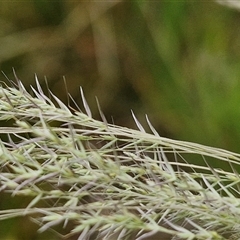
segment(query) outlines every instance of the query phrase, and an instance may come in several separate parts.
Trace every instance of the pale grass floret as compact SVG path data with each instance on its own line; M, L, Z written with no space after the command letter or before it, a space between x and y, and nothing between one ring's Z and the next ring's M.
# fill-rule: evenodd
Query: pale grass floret
M239 173L240 155L229 151L181 141L160 137L146 116L146 120L153 134L148 134L132 112L133 117L139 130L135 130L108 124L100 108L99 110L102 121L94 120L81 88L80 90L86 114L80 111L72 111L50 92L56 106L50 98L45 95L36 79L36 89L31 88L35 96L31 96L19 80L14 87L0 87L0 121L13 120L13 125L0 128L0 132L4 140L0 141L0 191L8 193L13 197L27 196L32 198L24 209L19 208L6 210L0 210L0 220L22 216L30 216L34 222L40 225L39 233L59 225L64 229L67 225L70 232L64 233L66 238L77 234L79 239L88 239L91 235L98 239L149 239L156 234L167 234L170 239L238 239L240 224ZM212 161L218 161L224 169L212 167ZM58 227L58 235L63 234Z

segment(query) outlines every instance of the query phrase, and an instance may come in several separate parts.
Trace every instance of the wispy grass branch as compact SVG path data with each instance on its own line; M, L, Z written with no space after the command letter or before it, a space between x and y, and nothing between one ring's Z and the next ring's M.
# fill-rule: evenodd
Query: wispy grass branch
M94 235L96 239L109 239L113 236L117 239L144 239L157 234L166 234L172 239L238 239L237 234L240 228L239 216L240 212L239 185L240 179L239 175L235 169L239 169L240 155L229 151L181 141L160 137L147 118L147 123L154 134L147 134L133 113L136 124L140 131L108 124L100 110L103 121L94 120L91 116L91 112L81 90L84 105L87 115L80 111L71 112L57 97L51 94L56 104L44 94L37 81L37 89L33 89L35 96L30 95L24 88L19 81L17 87L0 87L0 121L12 120L13 124L9 127L1 127L0 168L0 191L10 194L14 197L23 196L28 196L30 200L24 209L20 208L0 210L0 220L27 215L40 225L39 232L62 226L56 230L66 238L77 234L79 239L87 239ZM225 162L227 169L219 169L212 166L213 161ZM68 233L63 231L68 226Z

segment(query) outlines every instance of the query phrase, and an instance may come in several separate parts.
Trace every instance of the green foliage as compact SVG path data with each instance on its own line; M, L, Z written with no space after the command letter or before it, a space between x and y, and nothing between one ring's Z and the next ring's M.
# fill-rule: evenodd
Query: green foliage
M102 121L93 120L92 114L81 89L82 99L86 114L78 110L72 111L50 92L52 100L44 94L37 80L37 90L32 88L35 97L31 96L19 80L16 87L0 87L0 121L13 120L11 126L0 128L1 134L8 137L7 141L1 140L0 157L0 191L14 199L25 198L23 203L12 208L0 210L0 221L12 218L21 217L30 217L32 221L39 225L38 231L39 235L50 229L59 237L83 239L149 239L154 239L154 235L170 239L238 239L237 235L240 229L239 214L239 175L234 169L238 168L240 163L240 154L188 142L184 142L160 137L147 118L148 125L153 134L148 134L133 113L134 119L139 131L118 126L107 123L103 113L99 110ZM228 165L230 170L211 167L213 161L222 162ZM189 158L201 159L201 164L188 163Z
M219 1L222 5L212 1L134 1L124 0L100 2L96 1L37 1L33 0L19 3L10 1L4 1L0 3L0 24L1 28L0 39L1 52L0 61L2 67L9 77L13 66L24 81L26 87L32 83L29 73L37 73L41 78L46 75L50 81L50 88L60 99L64 99L63 83L59 80L63 75L67 76L69 83L69 91L75 99L79 101L77 86L82 85L87 91L90 99L100 95L104 113L109 117L113 115L115 120L120 124L130 126L128 115L129 108L134 109L137 115L147 112L158 130L167 136L225 148L238 151L238 144L240 137L238 122L240 115L238 106L239 100L239 51L239 14L236 1ZM226 8L222 4L230 5L235 8ZM96 113L97 109L93 107L92 111Z

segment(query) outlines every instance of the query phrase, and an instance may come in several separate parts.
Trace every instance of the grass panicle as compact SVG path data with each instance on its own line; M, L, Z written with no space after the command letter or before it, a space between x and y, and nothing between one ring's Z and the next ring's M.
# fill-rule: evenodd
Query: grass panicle
M79 110L72 111L54 95L50 92L51 99L43 93L40 84L36 80L36 89L32 88L34 96L28 93L20 81L19 81L11 87L5 86L0 86L0 122L9 122L9 126L0 127L1 138L0 147L0 191L13 197L26 196L29 200L24 208L4 209L0 210L0 220L24 216L28 216L39 225L39 233L51 229L61 236L67 238L75 235L79 239L90 239L93 235L95 239L148 239L157 234L161 234L172 239L238 239L238 234L240 227L240 211L239 186L240 178L237 170L240 164L240 155L235 153L194 143L173 140L159 136L147 117L146 119L152 134L147 133L133 113L133 117L139 130L130 129L107 123L105 118L99 106L100 115L103 121L98 121L93 118L81 88L81 94L86 114ZM213 167L213 162L225 162L226 170Z

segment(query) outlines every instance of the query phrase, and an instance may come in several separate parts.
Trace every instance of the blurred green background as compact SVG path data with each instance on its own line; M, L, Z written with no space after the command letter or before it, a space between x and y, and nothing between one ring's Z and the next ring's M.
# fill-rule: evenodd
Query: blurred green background
M69 92L80 106L81 104L79 86L83 87L87 99L95 118L99 118L95 97L96 95L109 122L128 127L136 127L130 113L131 108L143 125L147 126L145 122L145 114L147 114L160 135L177 139L196 142L239 152L240 129L240 12L234 8L228 8L213 1L131 1L127 0L103 1L78 1L58 0L53 1L31 0L27 1L0 1L0 59L1 69L10 79L14 79L12 67L19 78L28 89L30 85L34 85L35 72L44 87L46 78L49 88L61 99L67 104L67 96L63 78L65 76ZM3 74L0 81L6 81Z
M13 79L12 67L26 87L34 84L35 72L43 86L46 78L51 90L66 103L67 96L63 76L65 76L69 91L76 101L80 104L79 86L82 86L94 114L98 118L95 96L97 96L104 112L110 122L130 127L134 126L130 112L132 108L143 124L146 113L161 135L164 136L216 146L238 151L240 136L239 122L240 118L240 69L239 65L240 47L240 11L219 5L214 2L162 1L69 1L60 0L55 1L32 0L15 2L5 1L0 3L0 59L1 69L9 78ZM6 78L2 74L1 81Z

